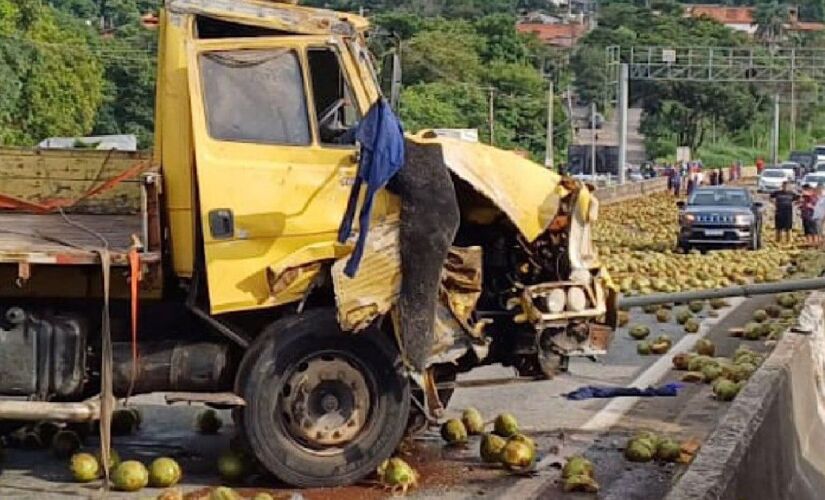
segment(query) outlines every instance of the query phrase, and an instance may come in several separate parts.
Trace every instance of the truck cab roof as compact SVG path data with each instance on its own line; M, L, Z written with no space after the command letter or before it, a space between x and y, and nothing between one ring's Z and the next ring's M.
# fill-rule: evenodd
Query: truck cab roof
M288 34L321 35L348 35L365 31L370 27L367 18L352 14L323 9L304 7L272 0L166 0L166 8L173 13L199 15L234 23L276 30Z

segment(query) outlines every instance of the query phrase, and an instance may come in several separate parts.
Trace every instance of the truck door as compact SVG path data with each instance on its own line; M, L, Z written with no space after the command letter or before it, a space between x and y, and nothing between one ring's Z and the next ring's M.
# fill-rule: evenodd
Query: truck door
M189 66L198 192L210 302L213 313L253 309L290 301L271 297L266 268L295 255L307 255L306 262L335 256L337 234L358 165L352 130L369 105L360 85L353 85L351 65L342 55L343 51L327 37L313 41L312 37L287 38L245 40L212 40L195 42L189 56Z

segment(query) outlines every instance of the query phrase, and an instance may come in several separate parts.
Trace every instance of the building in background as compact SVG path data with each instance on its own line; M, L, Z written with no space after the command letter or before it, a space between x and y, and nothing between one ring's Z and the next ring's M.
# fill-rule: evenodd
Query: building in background
M708 18L723 24L731 29L752 35L756 33L758 27L755 20L756 7L734 6L711 4L690 4L684 6L685 16L693 18ZM817 22L807 22L799 20L797 7L788 5L788 22L784 28L790 32L812 32L825 30L825 24Z

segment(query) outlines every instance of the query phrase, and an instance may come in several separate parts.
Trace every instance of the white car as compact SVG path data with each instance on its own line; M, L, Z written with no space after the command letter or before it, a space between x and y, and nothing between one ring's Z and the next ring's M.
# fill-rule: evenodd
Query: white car
M806 187L814 188L820 185L825 185L825 172L820 172L816 173L811 173L806 175L803 180L802 185Z
M825 162L817 162L814 168L814 172L819 173L825 173Z
M817 145L814 149L814 153L817 162L825 162L825 145Z
M783 184L789 181L786 171L778 169L767 169L762 172L759 178L757 186L759 192L765 192L769 193L777 191L781 189Z

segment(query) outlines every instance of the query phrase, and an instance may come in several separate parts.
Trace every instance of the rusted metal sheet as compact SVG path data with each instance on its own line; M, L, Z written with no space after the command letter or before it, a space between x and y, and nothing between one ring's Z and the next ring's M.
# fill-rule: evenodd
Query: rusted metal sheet
M332 276L336 294L339 324L346 331L359 331L368 327L375 319L388 313L395 303L400 292L401 275L399 239L399 222L396 217L380 223L375 223L371 228L358 274L352 279L344 274L347 258L340 259L332 266Z

